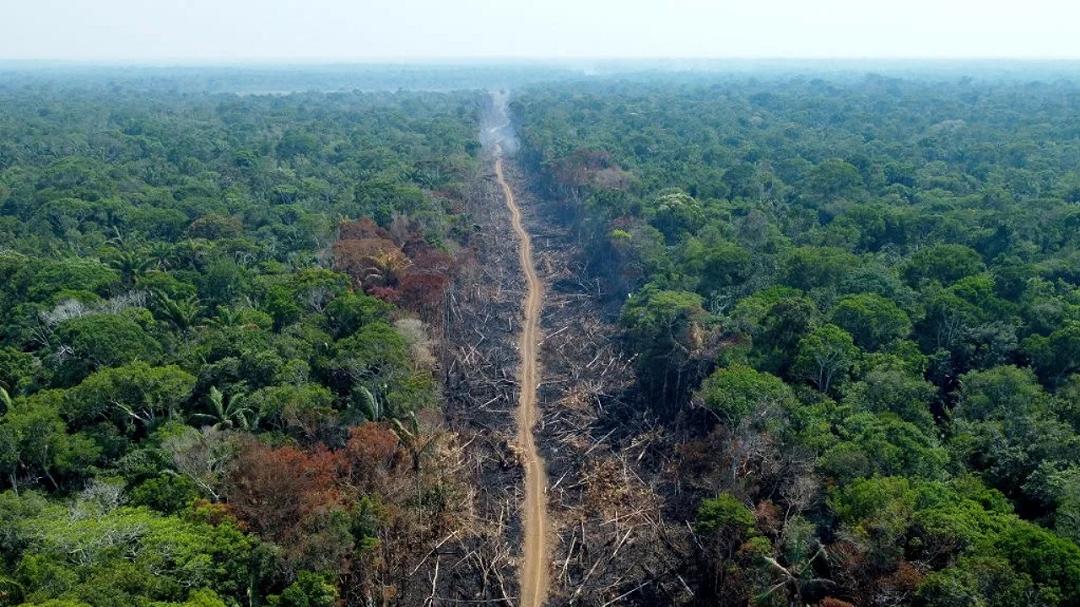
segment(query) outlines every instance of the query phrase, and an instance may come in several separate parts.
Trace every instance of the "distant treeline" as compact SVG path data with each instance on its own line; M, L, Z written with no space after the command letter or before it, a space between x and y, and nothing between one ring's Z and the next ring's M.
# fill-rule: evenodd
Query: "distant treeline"
M640 60L589 59L537 60L508 61L426 62L419 60L358 63L302 64L275 63L201 64L186 63L134 65L36 61L0 61L0 89L45 85L53 87L92 89L127 89L190 93L279 94L299 92L427 90L438 91L517 89L535 84L561 82L579 84L629 82L658 84L661 88L676 85L758 81L802 81L825 79L834 82L856 82L868 77L907 78L951 82L962 79L984 82L1050 82L1080 79L1080 61L969 60L965 61L897 60L688 59Z

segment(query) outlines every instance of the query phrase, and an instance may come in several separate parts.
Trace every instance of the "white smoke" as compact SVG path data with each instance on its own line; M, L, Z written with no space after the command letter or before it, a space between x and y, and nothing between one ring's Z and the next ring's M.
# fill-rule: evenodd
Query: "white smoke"
M509 113L509 92L505 90L492 90L490 94L490 101L481 118L480 140L482 145L490 150L499 145L504 155L513 155L520 148L515 135Z

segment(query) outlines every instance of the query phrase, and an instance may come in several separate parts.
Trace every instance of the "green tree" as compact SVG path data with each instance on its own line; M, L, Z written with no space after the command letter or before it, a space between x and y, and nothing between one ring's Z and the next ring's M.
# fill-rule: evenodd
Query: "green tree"
M740 569L750 564L741 554L747 541L768 544L766 540L756 531L756 521L753 511L729 493L721 493L717 497L703 499L697 509L693 530L700 539L696 542L701 552L700 557L707 576L704 580L706 592L713 596L736 599L747 590Z
M388 321L392 307L389 303L362 293L352 292L334 298L328 305L325 312L329 329L335 338L339 338L356 333L362 326L378 321Z
M910 332L912 327L907 314L891 301L879 295L870 293L844 296L836 304L831 313L832 322L850 333L858 346L869 351L877 350L896 340L904 338Z
M182 299L174 299L164 292L156 292L155 297L155 313L181 332L186 332L194 327L202 310L197 297L192 295Z
M987 370L970 372L961 377L959 399L954 413L956 418L978 421L1023 417L1027 417L1046 410L1049 405L1048 396L1036 380L1034 374L1028 369L1024 369L1013 366L1002 366Z
M863 182L858 170L855 166L841 159L831 159L820 162L811 172L806 185L807 193L818 201L827 202L840 197L848 197L856 194L861 188Z
M59 598L78 600L91 604L148 604L155 601L176 602L192 599L189 589L214 588L232 601L244 601L250 580L260 574L251 570L252 555L257 545L231 523L212 524L156 514L148 509L121 507L80 498L72 507L50 504L17 521L13 531L25 542L16 570L16 579L27 591L26 599L31 605Z
M227 397L215 386L211 386L207 397L210 407L211 413L196 413L192 417L213 422L214 428L231 428L235 427L247 431L252 431L258 428L259 420L258 412L248 405L247 395L241 392L233 392Z
M821 454L818 465L825 473L843 483L849 483L852 479L876 475L918 477L933 479L942 477L948 457L947 451L941 447L935 437L890 413L873 414L869 413L860 413L845 418L837 427L838 441Z
M966 246L958 244L938 244L921 248L912 255L905 270L905 276L910 284L917 285L926 281L937 281L946 286L962 278L980 273L985 269L982 260L978 253Z
M1063 469L1077 461L1076 453L1080 446L1080 438L1069 425L1056 417L1051 410L1053 400L1047 395L1030 370L1005 366L987 370L971 372L962 376L958 402L954 412L951 446L957 457L991 484L1013 497L1033 503L1054 501L1050 490L1044 487L1048 480L1040 467Z
M335 356L329 364L341 391L351 391L354 386L363 385L381 401L386 403L390 416L399 416L429 405L434 397L433 380L427 372L414 370L410 362L408 344L401 334L385 322L378 321L362 326L356 333L340 340L335 345Z
M791 377L791 366L798 350L798 344L811 330L818 318L818 310L813 301L801 295L779 297L769 308L752 334L754 359L757 366L785 377Z
M751 267L751 257L748 251L737 245L731 244L721 244L704 250L698 259L689 260L691 269L702 278L698 288L699 292L707 295L718 290L741 284L749 278Z
M1035 583L1040 595L1063 605L1076 604L1080 599L1080 547L1034 524L1024 521L1015 521L995 540L995 546L1016 570L1029 576Z
M907 370L893 366L878 366L868 371L860 381L850 384L844 392L844 402L850 405L857 410L862 409L877 413L889 412L897 415L902 419L928 431L934 427L934 420L931 408L937 397L937 388L917 375L910 374Z
M178 417L182 406L188 400L195 385L196 378L174 365L154 367L144 362L136 362L124 366L100 370L86 378L83 382L68 391L65 396L64 414L77 427L91 424L103 417L111 420L120 428L152 428L161 421Z
M299 574L297 580L290 585L279 595L269 597L269 606L274 607L333 607L337 604L338 596L337 589L322 576L305 570Z
M162 346L146 328L152 319L146 310L138 309L119 314L94 314L78 317L64 322L57 327L57 335L60 343L70 349L67 376L77 380L82 378L86 373L95 369L120 365L138 360L154 362L162 355Z
M119 275L113 270L99 261L92 259L67 258L57 260L51 259L25 260L22 268L15 279L25 291L27 298L34 301L44 301L62 291L79 291L103 294L119 280Z
M836 325L826 324L816 328L800 341L795 362L796 372L813 383L821 391L827 393L838 384L842 384L856 363L860 353L851 335Z
M706 315L699 294L681 291L669 291L647 288L642 292L630 298L624 306L621 321L626 330L630 346L640 354L637 365L648 394L654 399L669 405L681 402L696 372L689 367L701 346L703 325Z
M674 191L659 195L653 205L653 210L652 224L664 234L670 242L681 238L683 233L688 232L693 233L704 223L705 217L704 210L700 202L684 192Z
M113 253L107 264L119 273L122 284L126 287L133 287L140 278L152 269L156 262L152 257L143 256L140 252L129 250L124 250Z
M735 366L716 370L705 380L695 396L724 423L731 426L737 425L743 418L750 416L765 415L770 411L784 410L792 405L794 397L789 387L776 377L744 366Z
M831 247L819 247L805 246L796 248L787 253L782 260L784 283L790 286L807 291L815 289L828 289L835 288L847 274L859 266L859 257L842 249Z
M1023 341L1023 349L1031 358L1040 376L1051 385L1059 384L1072 374L1080 371L1080 321L1071 321L1047 336L1034 335Z
M66 476L78 477L87 473L89 466L97 460L101 450L84 435L70 435L60 414L57 394L45 392L23 399L14 400L11 407L0 419L0 473L8 486L17 491L23 486L36 484L45 479L52 489L58 489Z
M1054 597L1042 595L1032 582L1031 577L1013 569L1007 561L998 557L970 556L961 558L954 565L929 574L918 589L918 598L928 607L956 607L972 605L984 605L988 607L1010 607L1014 605L1049 605Z

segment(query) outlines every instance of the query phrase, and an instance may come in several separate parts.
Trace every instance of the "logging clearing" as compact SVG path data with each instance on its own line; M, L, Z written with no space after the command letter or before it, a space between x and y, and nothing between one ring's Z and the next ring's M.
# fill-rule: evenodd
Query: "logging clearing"
M547 523L546 500L547 479L544 462L537 448L533 432L537 417L537 397L539 369L536 350L540 339L540 316L543 305L543 287L535 269L530 236L523 223L521 211L503 171L503 143L498 141L494 148L494 163L496 178L511 216L511 223L518 240L519 262L527 286L523 304L524 319L519 339L520 366L519 375L519 399L517 412L518 438L525 470L525 483L523 515L524 535L522 560L520 573L521 605L531 607L542 605L547 591Z

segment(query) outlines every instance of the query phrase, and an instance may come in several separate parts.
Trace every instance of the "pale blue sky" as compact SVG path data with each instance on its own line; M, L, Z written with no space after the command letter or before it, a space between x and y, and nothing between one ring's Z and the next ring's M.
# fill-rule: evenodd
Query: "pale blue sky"
M547 0L538 2L481 0L0 0L0 59L50 59L135 62L207 61L326 61L455 58L700 57L971 57L1080 58L1080 0L654 0Z

